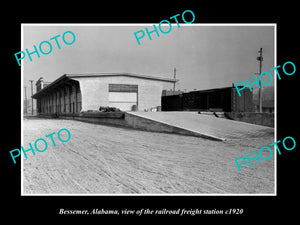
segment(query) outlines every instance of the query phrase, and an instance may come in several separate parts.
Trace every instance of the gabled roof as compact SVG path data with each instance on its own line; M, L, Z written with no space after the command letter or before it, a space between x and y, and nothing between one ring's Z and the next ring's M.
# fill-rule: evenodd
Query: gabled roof
M52 89L52 88L64 83L66 83L73 78L88 77L106 77L111 76L109 77L116 76L124 76L137 78L144 79L156 80L158 81L174 83L178 81L177 79L165 78L156 77L147 75L143 75L130 73L86 73L82 74L65 74L60 77L51 83L49 84L38 92L36 93L31 97L36 98L37 98L41 95Z
M64 74L67 76L71 78L82 77L99 77L116 76L125 76L138 78L154 80L164 81L168 82L172 82L173 83L178 81L178 80L170 78L155 77L153 76L145 75L130 73L86 73L84 74Z

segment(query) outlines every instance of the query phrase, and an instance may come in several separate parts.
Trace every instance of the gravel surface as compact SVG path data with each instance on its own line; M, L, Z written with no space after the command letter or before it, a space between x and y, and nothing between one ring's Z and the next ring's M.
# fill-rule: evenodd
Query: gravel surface
M274 157L267 161L261 160L260 165L256 160L252 160L253 168L247 163L241 166L242 171L239 172L234 159L245 155L254 156L253 150L258 151L261 147L266 146L273 142L273 136L237 139L223 142L188 136L150 132L94 124L71 120L53 119L36 119L23 119L23 145L25 149L29 148L29 142L33 145L38 138L44 138L48 144L48 149L43 152L37 152L34 156L30 151L26 160L23 156L23 194L161 194L234 194L239 193L248 194L257 193L261 194L274 193ZM57 133L62 127L68 129L72 135L70 141L63 143L58 140ZM56 146L54 147L50 138L44 136L56 132L53 136ZM67 135L61 132L62 139L67 139ZM265 158L269 158L267 152Z

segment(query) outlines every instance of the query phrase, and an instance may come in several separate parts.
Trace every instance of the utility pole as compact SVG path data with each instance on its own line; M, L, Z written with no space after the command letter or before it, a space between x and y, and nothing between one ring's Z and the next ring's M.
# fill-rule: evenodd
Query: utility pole
M261 114L262 110L262 91L261 82L259 78L259 87L260 85L259 92L259 111ZM261 74L262 66L263 57L262 56L262 49L261 47L259 52L258 50L259 56L258 55L257 59L260 63L259 71L259 75Z
M25 96L25 112L27 115L27 106L28 108L27 103L27 94L26 87L24 87L25 91L24 90Z
M33 87L32 82L35 80L29 80L31 83L31 92L32 106L32 116L33 114L33 97L32 99L33 93Z
M174 79L176 79L176 68L174 68ZM173 85L173 95L175 91L175 83L177 82L174 82Z

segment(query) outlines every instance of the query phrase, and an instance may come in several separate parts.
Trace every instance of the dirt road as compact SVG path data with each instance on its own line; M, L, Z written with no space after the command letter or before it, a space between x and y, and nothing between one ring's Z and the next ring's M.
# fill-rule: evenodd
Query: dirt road
M35 157L28 151L28 158L23 160L23 194L83 194L87 193L94 194L125 194L129 193L158 194L183 194L224 193L228 194L239 193L274 193L274 156L271 160L265 161L261 160L260 164L253 160L254 167L250 167L248 163L242 166L242 172L238 171L234 159L245 155L254 156L254 151L273 142L273 137L236 140L222 142L193 137L171 134L149 132L99 125L71 120L53 119L24 119L23 124L24 134L23 145L25 149L29 148L29 141L33 145L36 139L43 138L48 141L48 149L44 152L36 152ZM53 132L57 132L63 128L67 128L71 134L70 141L63 143L58 140L57 135L53 136L56 146L51 145L51 139L44 137Z

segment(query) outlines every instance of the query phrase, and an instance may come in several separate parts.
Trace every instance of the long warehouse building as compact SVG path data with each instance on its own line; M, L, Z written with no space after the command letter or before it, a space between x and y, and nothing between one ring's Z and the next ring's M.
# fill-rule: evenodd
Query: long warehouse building
M42 76L36 83L37 92L31 97L37 99L37 112L40 114L72 114L90 110L99 110L100 106L104 107L108 106L118 108L123 111L143 111L150 108L161 107L161 98L162 90L173 85L177 80L173 79L156 77L129 73L95 73L91 74L65 74L60 77L51 83L44 82Z

